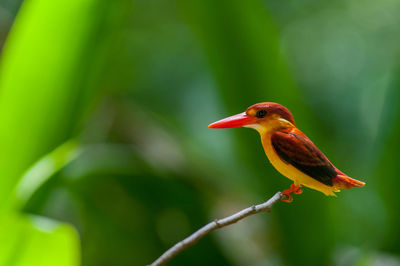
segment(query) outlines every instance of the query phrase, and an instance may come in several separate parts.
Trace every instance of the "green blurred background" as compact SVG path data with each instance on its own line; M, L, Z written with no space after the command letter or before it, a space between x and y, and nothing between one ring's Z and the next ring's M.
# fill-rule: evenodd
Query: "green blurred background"
M266 101L275 101L288 107L294 114L297 124L344 173L368 183L363 189L343 190L335 199L308 189L291 204L278 203L270 214L259 214L207 236L172 260L171 265L400 265L400 200L397 187L399 178L400 116L399 102L400 2L395 0L340 0L334 1L300 0L171 0L0 0L0 265L147 265L173 244L209 221L266 200L277 191L289 188L290 182L275 171L266 159L256 132L244 129L210 130L207 125L216 120L242 111L251 104Z

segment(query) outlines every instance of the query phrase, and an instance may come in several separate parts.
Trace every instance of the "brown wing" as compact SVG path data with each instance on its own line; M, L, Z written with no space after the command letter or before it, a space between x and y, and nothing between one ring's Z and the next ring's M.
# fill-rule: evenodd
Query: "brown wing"
M333 185L332 179L337 176L336 170L326 157L302 132L296 129L292 129L285 131L277 131L271 136L272 145L279 156L284 161L292 165L299 170L322 183L329 186Z

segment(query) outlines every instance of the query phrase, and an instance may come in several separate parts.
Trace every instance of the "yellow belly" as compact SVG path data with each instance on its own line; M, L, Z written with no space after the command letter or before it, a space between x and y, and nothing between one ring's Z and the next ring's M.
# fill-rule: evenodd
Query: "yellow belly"
M301 185L314 189L323 193L330 196L335 196L334 192L339 192L340 190L333 186L328 186L307 175L296 168L290 164L287 163L280 159L279 155L275 151L271 143L271 138L269 134L265 134L262 138L262 143L266 154L268 158L271 163L281 174L290 179L294 182L296 186Z

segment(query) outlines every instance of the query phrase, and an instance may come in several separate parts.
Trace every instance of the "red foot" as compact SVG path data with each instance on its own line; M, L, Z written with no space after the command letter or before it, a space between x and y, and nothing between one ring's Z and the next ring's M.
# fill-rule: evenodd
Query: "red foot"
M283 191L282 194L287 196L287 199L283 199L282 201L289 203L293 201L293 199L291 195L292 193L297 194L301 194L302 192L301 187L303 186L297 186L294 184L292 184L290 188Z

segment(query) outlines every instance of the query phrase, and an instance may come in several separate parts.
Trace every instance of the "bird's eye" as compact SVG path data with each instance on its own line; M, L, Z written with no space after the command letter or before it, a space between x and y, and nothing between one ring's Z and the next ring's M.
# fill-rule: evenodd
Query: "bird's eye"
M265 115L267 114L267 111L266 110L261 110L257 111L257 112L255 116L258 118L262 118L266 116Z

